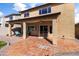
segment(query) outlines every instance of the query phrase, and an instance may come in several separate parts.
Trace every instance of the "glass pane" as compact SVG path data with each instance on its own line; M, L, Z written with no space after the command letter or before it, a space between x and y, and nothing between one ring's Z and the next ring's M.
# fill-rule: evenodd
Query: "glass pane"
M48 7L48 13L51 13L51 7Z
M48 26L44 26L44 30L43 30L46 34L48 31Z
M10 16L9 19L12 20L13 18L13 16Z
M48 8L44 8L40 10L39 9L39 14L42 14L51 13L51 7L46 7Z
M24 13L24 17L28 17L29 16L29 12L25 12L27 13Z
M39 14L41 14L41 10L39 10Z
M44 32L43 31L43 26L40 26L40 33Z
M44 10L42 8L42 14L44 14Z
M43 8L45 9L42 9L42 14L46 14L47 12L47 8Z
M50 33L52 33L52 26L50 26Z

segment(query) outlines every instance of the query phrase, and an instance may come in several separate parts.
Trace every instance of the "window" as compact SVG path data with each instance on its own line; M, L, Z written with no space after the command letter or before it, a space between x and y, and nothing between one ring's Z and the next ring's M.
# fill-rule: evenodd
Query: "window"
M42 10L39 10L39 14L42 14L41 11Z
M51 13L51 7L48 7L48 13Z
M9 19L12 20L13 20L13 16L10 16Z
M0 22L0 26L1 28L1 24Z
M44 14L51 13L51 7L46 7L48 8L44 8L39 10L39 14Z
M52 26L50 26L50 33L52 33Z
M40 26L40 33L48 33L48 26Z
M32 35L30 34L35 30L35 26L28 26L28 31L27 29L28 35Z
M6 24L5 23L5 27L8 27L10 25Z
M34 31L35 27L33 26L28 26L28 30L30 31Z
M42 14L46 14L47 12L47 8L43 8L45 9L42 9Z
M28 32L31 32L35 30L35 26L28 26Z
M27 13L24 13L24 17L28 17L29 16L29 12L25 12Z

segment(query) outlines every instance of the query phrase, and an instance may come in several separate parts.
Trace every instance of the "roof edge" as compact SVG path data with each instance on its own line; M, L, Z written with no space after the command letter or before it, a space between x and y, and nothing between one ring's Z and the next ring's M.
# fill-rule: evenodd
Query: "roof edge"
M4 17L7 17L15 15L22 15L20 13L18 14L10 14Z

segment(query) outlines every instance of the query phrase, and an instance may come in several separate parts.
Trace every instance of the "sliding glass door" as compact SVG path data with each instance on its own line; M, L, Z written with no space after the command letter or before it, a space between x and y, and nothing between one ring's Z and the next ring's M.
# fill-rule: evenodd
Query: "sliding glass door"
M40 35L44 37L47 37L48 35L48 26L47 25L44 25L40 26Z

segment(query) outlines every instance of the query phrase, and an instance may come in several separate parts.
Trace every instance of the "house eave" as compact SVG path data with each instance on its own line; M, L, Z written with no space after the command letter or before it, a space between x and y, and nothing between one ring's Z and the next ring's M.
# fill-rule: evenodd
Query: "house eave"
M8 21L6 22L11 22L24 20L35 18L42 17L44 17L52 15L60 15L62 13L60 12L55 12L57 13L52 13L41 15L33 17L28 17L19 19Z

